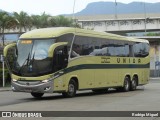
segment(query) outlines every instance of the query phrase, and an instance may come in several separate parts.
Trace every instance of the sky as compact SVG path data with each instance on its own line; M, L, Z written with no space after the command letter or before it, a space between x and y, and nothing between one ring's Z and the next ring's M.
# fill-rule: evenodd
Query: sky
M34 14L39 15L41 15L44 11L47 14L54 16L62 14L72 14L73 12L73 10L74 0L0 0L0 9L1 9L8 12L17 12L24 11L28 13L30 15ZM75 0L75 10L74 8L75 13L80 11L86 7L87 5L88 4L92 2L105 1L115 2L115 0ZM135 1L142 2L147 2L151 3L160 2L160 0L116 0L117 2L128 3Z

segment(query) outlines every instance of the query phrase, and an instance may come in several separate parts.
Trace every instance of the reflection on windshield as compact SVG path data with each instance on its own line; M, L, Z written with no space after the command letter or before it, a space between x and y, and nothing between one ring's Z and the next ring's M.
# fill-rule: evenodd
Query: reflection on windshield
M36 60L40 60L44 59L48 57L48 50L51 44L52 45L53 44L53 40L47 40L47 43L45 39L45 41L41 40L37 41L37 39L34 43L33 52L32 53L32 57L34 54L34 59Z
M48 50L50 46L54 43L55 43L55 39L47 39L43 40L19 40L17 44L18 51L18 55L17 59L13 68L13 72L18 75L25 76L36 76L45 74L51 71L52 69L52 62L51 58L48 58Z

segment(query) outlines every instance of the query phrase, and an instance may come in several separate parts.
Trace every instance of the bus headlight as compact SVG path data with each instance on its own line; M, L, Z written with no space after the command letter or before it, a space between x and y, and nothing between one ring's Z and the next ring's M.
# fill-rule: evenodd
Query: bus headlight
M46 83L50 81L47 79L42 81L44 83Z
M16 79L12 79L13 83L14 82L18 81Z
M46 83L51 81L53 79L49 78L51 79L42 80L42 83Z

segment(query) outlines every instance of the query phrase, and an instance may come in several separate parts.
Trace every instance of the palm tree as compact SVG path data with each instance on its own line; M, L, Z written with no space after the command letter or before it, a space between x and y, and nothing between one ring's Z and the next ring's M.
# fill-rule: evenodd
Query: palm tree
M28 30L30 31L33 27L32 17L31 16L27 16L26 20L27 20L26 24L26 28L30 29Z
M54 18L54 20L55 26L60 27L76 27L80 28L80 25L74 20L68 17L66 17L61 15Z
M55 20L56 22L55 18L56 20L56 17L49 17L48 22L48 27L52 27L56 26Z
M50 26L49 21L49 20L51 16L47 14L46 14L44 11L42 15L32 15L31 18L32 23L33 27L36 27L37 29L40 28L45 28Z
M7 12L0 12L0 32L2 33L2 37L3 45L4 47L4 33L5 29L9 29L15 27L16 23L16 21L12 18L14 17L10 16Z
M19 28L19 32L22 33L22 31L23 27L25 32L27 29L28 18L28 14L25 12L21 11L20 13L14 12L14 17L17 22L17 27Z
M49 21L50 16L51 15L49 15L44 12L40 17L39 19L40 21L40 26L41 28L45 28L49 26L48 19Z
M57 16L55 19L55 23L56 25L54 26L63 27L69 27L73 26L73 20L64 16L60 15L61 16Z
M31 15L30 19L31 18L32 27L36 27L37 29L41 27L41 24L40 15Z

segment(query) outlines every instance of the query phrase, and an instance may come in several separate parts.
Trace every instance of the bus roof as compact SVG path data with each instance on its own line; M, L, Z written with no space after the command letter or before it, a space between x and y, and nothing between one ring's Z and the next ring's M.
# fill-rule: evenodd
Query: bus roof
M65 34L69 33L73 33L77 35L88 36L93 37L106 38L118 40L124 40L128 41L141 42L145 42L150 43L146 40L142 39L138 39L130 37L127 37L119 35L103 32L99 32L91 30L82 29L78 28L66 27L53 27L51 28L45 28L32 30L21 35L20 38L21 39L27 39L44 38L53 38L58 37Z

